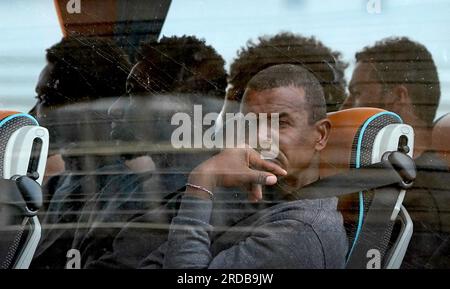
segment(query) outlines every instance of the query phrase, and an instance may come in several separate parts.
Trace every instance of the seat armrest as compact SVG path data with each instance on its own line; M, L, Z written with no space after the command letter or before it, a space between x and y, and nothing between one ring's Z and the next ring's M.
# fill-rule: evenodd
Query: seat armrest
M40 240L41 236L41 226L37 216L28 219L28 224L27 224L29 232L28 235L26 243L25 241L26 246L22 250L19 255L16 262L13 267L15 269L28 269Z
M412 220L404 206L402 206L397 219L401 222L401 227L399 235L396 240L392 248L387 260L385 269L399 269L401 265L411 239L413 231L413 224Z

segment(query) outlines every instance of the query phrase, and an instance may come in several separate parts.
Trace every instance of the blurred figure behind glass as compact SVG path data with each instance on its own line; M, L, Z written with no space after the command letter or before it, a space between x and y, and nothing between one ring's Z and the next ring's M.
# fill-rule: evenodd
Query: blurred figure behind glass
M60 255L64 257L70 248L73 237L73 229L58 229L59 224L76 224L78 217L77 212L88 198L97 192L104 184L106 174L95 174L96 169L112 162L117 156L104 154L94 148L102 148L109 143L110 125L106 110L114 100L125 93L125 81L131 67L125 53L111 42L94 38L80 37L67 37L48 49L46 54L47 64L41 73L36 87L37 101L30 113L35 115L41 125L48 128L50 135L50 162L48 166L61 166L61 156L64 162L65 171L49 179L43 190L48 202L48 209L43 220L43 235L32 265L34 267L63 267L66 259L56 257Z
M414 225L414 232L402 265L403 268L450 268L450 252L443 254L439 248L444 246L445 240L449 241L450 215L448 214L450 207L450 187L447 182L449 172L447 164L435 151L431 150L431 135L433 124L440 98L440 85L437 69L431 54L424 45L404 37L392 37L377 42L372 46L366 47L355 55L357 62L349 86L350 94L342 108L361 107L377 107L399 114L404 122L412 126L415 132L414 151L414 157L417 169L417 177L412 188L408 190L403 203L413 219Z

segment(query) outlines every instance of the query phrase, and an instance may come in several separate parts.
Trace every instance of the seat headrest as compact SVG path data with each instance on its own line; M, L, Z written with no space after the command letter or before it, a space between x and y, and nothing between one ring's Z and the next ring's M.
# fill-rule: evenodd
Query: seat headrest
M398 141L397 137L393 137L393 133L399 137L404 131L409 136L406 142L410 149L413 147L413 129L407 125L397 126L403 122L400 117L394 113L376 108L352 108L335 112L329 113L328 117L331 122L331 130L327 146L321 153L321 177L324 177L340 173L350 168L356 168L367 165L381 160L381 154L388 150L396 150Z
M0 178L8 180L2 182L2 188L3 197L14 202L2 202L0 210L0 232L1 236L0 249L0 268L28 268L41 236L41 228L36 213L42 204L42 192L40 187L45 169L48 149L48 130L39 126L37 121L30 115L12 111L0 111ZM8 190L12 185L14 189L7 195ZM30 178L37 180L33 182Z
M331 130L327 146L321 153L320 177L323 178L347 171L351 168L359 168L381 161L384 154L391 151L403 151L412 157L414 145L414 131L411 126L402 123L402 119L397 114L377 108L353 108L327 114L331 124ZM364 194L360 192L358 195L352 195L340 196L338 208L343 215L345 227L353 250L357 240L367 212L373 197L372 193Z
M9 111L5 110L3 111L4 110L0 111L0 121L1 121L10 116L16 114L20 113L16 111Z
M433 150L440 154L440 155L447 163L450 168L450 113L444 115L435 121L432 132L432 146Z
M36 182L41 183L45 169L46 161L48 150L48 133L47 129L40 127L37 121L30 115L13 111L0 111L0 178L9 179L16 175L33 175L38 176Z

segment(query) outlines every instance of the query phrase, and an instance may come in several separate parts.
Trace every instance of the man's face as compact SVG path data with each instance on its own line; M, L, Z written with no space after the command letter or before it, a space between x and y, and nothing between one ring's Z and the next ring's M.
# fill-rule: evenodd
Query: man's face
M170 135L173 129L171 122L171 117L177 112L185 112L190 111L193 104L188 100L193 100L194 95L174 93L154 93L161 90L158 86L159 78L149 65L144 62L138 62L132 69L126 83L128 97L120 97L110 108L108 111L109 116L112 121L112 130L111 134L114 139L126 141L139 141L166 142L170 140ZM202 96L198 101L206 106L210 103L207 96ZM211 99L210 101L213 106L219 100Z
M279 152L278 156L274 161L287 171L289 175L296 175L311 164L313 158L317 151L316 144L318 133L315 124L309 124L309 112L305 103L305 92L303 88L289 87L280 87L278 88L257 91L247 90L244 97L241 111L245 114L251 112L256 114L263 113L267 113L269 121L271 113L279 113Z
M76 81L71 84L69 75L74 72L59 68L52 63L48 63L41 72L35 89L37 102L30 112L30 114L34 115L42 126L47 127L50 133L51 144L56 144L58 148L65 147L71 143L78 143L99 139L103 134L103 130L109 126L109 122L106 116L106 109L110 106L112 99L104 98L97 100L88 102L86 96L76 90ZM95 137L87 132L87 128L95 132Z
M146 62L138 62L131 70L126 82L126 89L127 95L134 96L145 95L152 91L152 87L151 83L152 79L151 75L152 69Z
M352 78L349 85L349 90L350 94L343 106L344 108L359 107L374 107L391 110L392 108L392 103L390 102L384 87L380 80L376 76L373 65L369 63L364 63L358 62L353 72Z
M138 120L144 120L147 118L149 111L145 104L146 99L151 90L150 83L150 77L147 72L149 68L144 62L138 62L132 69L126 81L126 85L127 97L121 97L115 102L111 106L108 111L108 115L112 121L111 127L112 131L112 137L116 139L127 140L131 140L142 139L137 133L147 131L140 126L141 122Z
M35 89L36 93L36 98L37 100L35 106L31 109L30 113L34 115L39 119L44 119L47 115L48 111L54 106L57 105L57 100L60 95L58 91L59 83L58 79L55 77L54 72L55 69L53 64L48 63L41 72L39 76L38 82Z
M35 89L36 93L36 103L29 113L35 116L39 123L41 125L49 129L51 142L52 144L57 143L62 143L57 146L62 146L70 140L66 140L70 130L59 124L63 123L69 123L72 121L68 115L64 110L64 105L67 100L64 93L61 81L58 76L55 65L48 62L41 72ZM73 130L72 133L74 135Z

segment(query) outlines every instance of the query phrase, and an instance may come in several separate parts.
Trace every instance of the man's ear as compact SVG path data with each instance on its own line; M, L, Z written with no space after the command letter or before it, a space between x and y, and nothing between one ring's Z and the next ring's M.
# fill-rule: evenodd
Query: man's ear
M406 113L412 112L412 108L413 108L411 99L409 93L408 88L404 85L396 85L396 86L392 88L391 93L393 97L392 110L397 112L401 112L403 113L399 113L402 115ZM409 110L407 111L404 110Z
M331 122L326 118L316 122L315 126L317 134L316 144L315 147L316 151L320 151L324 149L326 147L330 133L331 127Z

